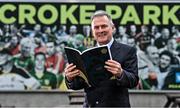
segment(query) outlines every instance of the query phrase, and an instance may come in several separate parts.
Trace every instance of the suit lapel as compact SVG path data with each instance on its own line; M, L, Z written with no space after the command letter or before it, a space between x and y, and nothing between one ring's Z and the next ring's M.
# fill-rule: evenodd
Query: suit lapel
M110 49L112 56L112 58L116 58L116 56L120 55L118 53L121 47L121 45L118 45L117 41L114 40L114 41Z

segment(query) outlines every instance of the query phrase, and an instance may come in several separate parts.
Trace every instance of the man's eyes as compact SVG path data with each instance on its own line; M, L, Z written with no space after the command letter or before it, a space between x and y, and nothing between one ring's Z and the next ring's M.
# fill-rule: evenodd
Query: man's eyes
M101 28L107 28L109 26L105 25L102 25Z
M102 25L100 26L95 26L94 29L97 30L101 28L102 29L104 29L108 27L108 25Z
M96 30L100 28L97 26L94 27L95 31Z

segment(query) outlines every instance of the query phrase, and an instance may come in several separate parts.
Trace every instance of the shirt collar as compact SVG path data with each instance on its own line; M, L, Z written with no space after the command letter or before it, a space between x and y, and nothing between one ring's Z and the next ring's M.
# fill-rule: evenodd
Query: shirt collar
M113 36L108 44L105 44L108 46L109 50L112 45L114 41L114 40ZM97 45L97 46L101 46L98 42Z

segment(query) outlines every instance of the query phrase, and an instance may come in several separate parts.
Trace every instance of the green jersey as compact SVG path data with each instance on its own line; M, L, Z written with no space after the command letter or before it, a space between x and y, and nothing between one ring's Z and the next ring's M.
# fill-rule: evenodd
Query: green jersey
M26 69L28 72L31 68L32 70L33 65L33 61L32 57L23 57L25 58L19 57L14 57L13 60L15 65L22 68Z
M57 88L57 79L56 75L50 72L45 71L41 77L38 77L34 70L29 73L39 81L41 85L41 89L48 89L48 90Z

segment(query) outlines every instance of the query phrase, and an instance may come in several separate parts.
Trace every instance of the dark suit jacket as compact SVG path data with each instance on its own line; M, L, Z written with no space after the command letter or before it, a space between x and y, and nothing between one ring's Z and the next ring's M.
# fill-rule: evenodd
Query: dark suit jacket
M123 73L121 77L119 78L103 81L101 82L99 87L88 87L80 77L76 78L71 82L67 82L67 79L66 82L67 86L72 89L76 90L84 88L85 92L86 92L85 101L86 105L88 105L94 107L104 107L102 106L109 107L130 107L129 98L128 88L132 88L136 86L138 83L139 78L138 77L137 58L136 53L136 49L127 45L119 43L118 44L115 40L110 48L113 60L118 61L121 65L123 69Z

